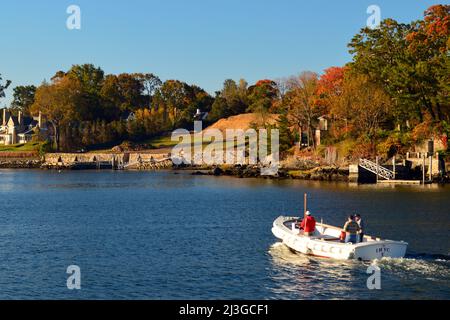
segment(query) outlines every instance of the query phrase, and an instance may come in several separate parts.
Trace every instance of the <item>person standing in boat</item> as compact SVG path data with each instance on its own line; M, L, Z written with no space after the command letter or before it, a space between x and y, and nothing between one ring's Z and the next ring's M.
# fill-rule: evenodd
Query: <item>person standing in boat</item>
M313 235L315 231L316 223L315 219L312 215L310 211L306 211L306 216L302 221L300 225L300 229L303 229L303 235L308 236L308 237Z
M353 243L353 244L357 243L358 235L361 229L360 228L353 215L352 215L350 216L349 216L347 221L345 225L344 226L343 230L346 234L346 238L345 242L348 243Z
M355 215L355 220L358 224L360 228L359 237L359 242L363 242L364 236L365 226L363 221L359 213Z

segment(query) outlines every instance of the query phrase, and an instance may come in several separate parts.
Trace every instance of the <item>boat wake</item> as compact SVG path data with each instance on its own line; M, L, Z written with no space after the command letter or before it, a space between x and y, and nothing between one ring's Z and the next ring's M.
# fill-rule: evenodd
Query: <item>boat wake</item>
M450 261L450 255L438 254L428 254L422 253L424 254L410 254L406 256L408 258L424 260L432 261Z
M380 299L398 299L402 298L425 299L447 297L450 293L450 260L448 255L426 255L422 254L408 255L404 258L384 258L370 262L361 262L354 260L340 260L310 256L294 252L281 242L278 242L269 247L268 254L272 262L271 277L274 283L273 292L275 297L295 297L301 299L341 299L345 298ZM367 269L372 263L380 266L382 281L382 290L375 292L368 290L366 286L367 276ZM431 282L433 290L424 290L424 288L430 288Z
M294 252L281 242L278 242L270 247L269 252L275 263L284 265L299 266L307 264L316 263L326 267L331 265L353 267L362 265L367 266L372 263L377 265L383 270L403 274L414 274L424 276L431 280L445 281L450 282L450 256L439 254L410 254L403 258L384 258L370 262L360 262L352 260L346 261L308 256Z
M404 258L398 259L394 259L384 258L380 260L374 261L383 270L397 274L401 278L407 279L415 277L443 284L445 283L450 287L450 257L443 255L430 255L409 255Z
M273 283L272 291L274 296L267 298L282 299L338 299L346 296L350 298L352 289L352 272L355 262L350 260L335 260L310 256L294 252L281 242L272 245L269 249L268 253L271 258L272 266L270 276Z

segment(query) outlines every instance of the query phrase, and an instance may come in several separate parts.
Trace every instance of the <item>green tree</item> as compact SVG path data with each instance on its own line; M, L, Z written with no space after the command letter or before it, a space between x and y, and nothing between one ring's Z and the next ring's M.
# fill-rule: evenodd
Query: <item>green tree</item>
M102 118L105 119L116 118L121 115L127 116L129 112L137 110L146 103L146 96L143 94L145 90L145 82L141 79L145 75L124 73L117 76L115 75L108 75L106 76L100 91L100 96L102 100L103 108L103 114L108 116Z
M271 111L278 96L277 83L271 80L259 80L255 85L248 88L248 92L249 106L247 111L256 113L261 116L263 126L266 127L268 122L268 116Z
M379 28L375 29L364 28L354 37L349 45L350 51L353 55L353 61L350 65L353 70L361 74L369 76L370 81L378 83L392 97L394 104L393 114L400 124L410 120L421 122L428 118L434 121L441 121L445 115L443 111L449 104L446 84L449 80L447 70L449 55L448 41L450 33L449 5L438 5L430 8L425 13L425 18L410 24L401 24L392 19L387 19L382 22Z
M280 152L284 152L288 150L292 147L294 143L294 139L292 133L290 129L290 123L288 117L288 111L286 108L282 108L279 117L278 121L279 137L279 142Z
M201 109L204 111L209 111L213 102L213 98L202 89L195 85L191 86L183 82L176 80L168 80L157 90L153 98L153 109L162 111L164 127L172 130L179 126L192 126L193 119L196 109Z
M438 122L445 119L449 121L450 97L448 88L450 81L450 76L448 70L448 66L450 58L450 5L434 5L425 11L424 15L424 19L412 23L412 29L406 38L408 46L408 53L413 57L415 76L420 84L420 89L423 93L421 98L432 118Z
M100 97L100 93L104 80L104 73L102 69L91 64L85 64L81 65L73 65L69 71L63 76L78 83L80 87L80 90L77 102L75 106L76 110L75 116L77 121L94 121L102 118L104 114L103 105ZM60 74L57 78L61 78Z
M34 102L35 93L37 88L33 85L29 85L27 86L18 86L13 89L13 100L11 104L11 108L14 109L21 111L25 114L28 115L30 114L29 110L31 106Z
M144 86L142 82L141 82L139 78L132 74L123 73L123 74L118 75L118 86L120 94L123 100L121 107L122 111L133 111L138 109L144 103L142 94L144 90Z
M5 90L10 86L11 82L10 80L6 80L6 81L3 85L2 83L2 79L3 81L1 74L0 75L0 98L6 97L5 96Z
M208 118L210 122L214 122L220 119L240 114L246 112L248 107L247 90L248 83L243 79L241 79L238 85L233 79L227 79L224 83L222 90L216 93L216 97L212 105L211 112Z
M160 88L162 84L162 82L159 77L158 77L152 73L138 73L134 75L137 80L141 82L143 90L143 94L146 99L148 102L147 106L150 108L152 104L152 98L158 88Z
M96 67L91 64L85 64L81 65L73 65L66 75L70 78L76 79L79 83L84 93L96 95L100 92L104 79L104 71L100 67Z
M102 87L100 91L100 95L103 107L103 118L110 121L118 119L122 113L121 108L124 103L124 99L121 94L119 87L118 77L114 75L107 75L103 83Z

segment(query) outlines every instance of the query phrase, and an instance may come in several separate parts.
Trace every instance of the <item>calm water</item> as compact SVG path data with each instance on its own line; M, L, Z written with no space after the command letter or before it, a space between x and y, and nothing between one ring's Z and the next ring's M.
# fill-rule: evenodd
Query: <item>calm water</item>
M450 299L450 187L403 187L349 186L345 184L314 183L298 181L243 180L234 178L197 177L186 174L129 172L76 172L4 171L0 175L0 299L81 299L384 299ZM368 265L360 262L343 262L295 255L278 243L271 233L271 223L278 215L298 215L303 205L302 196L305 191L310 194L310 210L327 223L341 225L347 214L355 210L363 214L369 234L410 242L407 258L377 261L382 271L382 291L369 291L366 286ZM69 291L66 286L66 268L70 265L80 265L82 277L82 291Z

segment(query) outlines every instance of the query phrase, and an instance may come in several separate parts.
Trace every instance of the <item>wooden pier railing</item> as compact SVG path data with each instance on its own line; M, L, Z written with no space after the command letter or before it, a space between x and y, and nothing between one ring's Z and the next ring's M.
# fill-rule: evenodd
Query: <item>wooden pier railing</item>
M374 162L367 159L360 159L359 164L359 166L377 175L377 178L381 177L387 180L394 180L395 178L395 173L392 171Z

